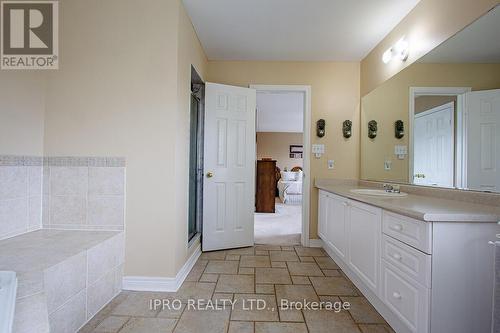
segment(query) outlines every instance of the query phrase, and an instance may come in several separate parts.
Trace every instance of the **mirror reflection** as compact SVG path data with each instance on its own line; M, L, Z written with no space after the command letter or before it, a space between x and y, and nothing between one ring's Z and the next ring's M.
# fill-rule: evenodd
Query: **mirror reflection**
M500 192L500 37L500 7L497 7L380 86L362 98L361 126L362 136L361 159L361 179L401 182L419 185ZM378 123L377 137L370 138L368 123L373 120Z

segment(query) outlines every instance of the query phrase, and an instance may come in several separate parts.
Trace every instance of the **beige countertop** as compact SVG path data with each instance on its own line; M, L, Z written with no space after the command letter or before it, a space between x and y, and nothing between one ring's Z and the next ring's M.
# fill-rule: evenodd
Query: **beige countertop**
M438 197L419 195L410 193L404 197L379 197L357 194L350 191L352 189L374 188L365 185L361 186L355 181L339 181L328 179L317 179L314 185L318 188L334 194L381 208L396 213L424 221L435 222L496 222L500 221L500 207L447 199L443 199Z

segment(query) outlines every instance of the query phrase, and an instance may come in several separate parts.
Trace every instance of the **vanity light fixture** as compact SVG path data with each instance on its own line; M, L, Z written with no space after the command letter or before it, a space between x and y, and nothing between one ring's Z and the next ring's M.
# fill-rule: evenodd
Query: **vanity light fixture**
M409 43L403 37L397 42L383 53L382 60L385 64L387 64L394 58L398 58L402 61L406 61L408 59L409 53Z
M368 122L368 136L370 139L374 139L377 135L378 127L377 121L373 120L372 120Z
M352 121L348 120L345 120L343 123L343 137L346 138L350 138L352 134Z

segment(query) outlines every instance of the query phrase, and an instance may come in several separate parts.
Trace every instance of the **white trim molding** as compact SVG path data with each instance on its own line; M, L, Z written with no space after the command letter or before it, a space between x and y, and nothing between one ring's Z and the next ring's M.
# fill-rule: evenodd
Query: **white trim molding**
M201 244L198 244L193 253L176 275L174 278L164 277L157 277L135 276L127 276L123 277L123 290L140 291L174 292L178 290L201 254Z
M304 112L303 135L303 146L304 150L303 159L303 170L304 174L303 185L302 212L302 223L301 244L306 247L310 246L309 232L310 218L310 194L312 190L311 186L312 184L310 163L311 147L311 86L305 85L269 85L251 84L250 88L260 91L266 91L271 92L275 91L286 92L304 92Z
M309 239L309 247L322 248L324 247L324 243L323 240L318 238L319 239Z

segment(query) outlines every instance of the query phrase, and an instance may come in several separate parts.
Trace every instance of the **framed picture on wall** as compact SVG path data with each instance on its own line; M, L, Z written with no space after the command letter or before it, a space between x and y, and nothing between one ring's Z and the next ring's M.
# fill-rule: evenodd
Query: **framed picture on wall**
M303 145L290 145L289 152L290 159L291 158L303 158Z

